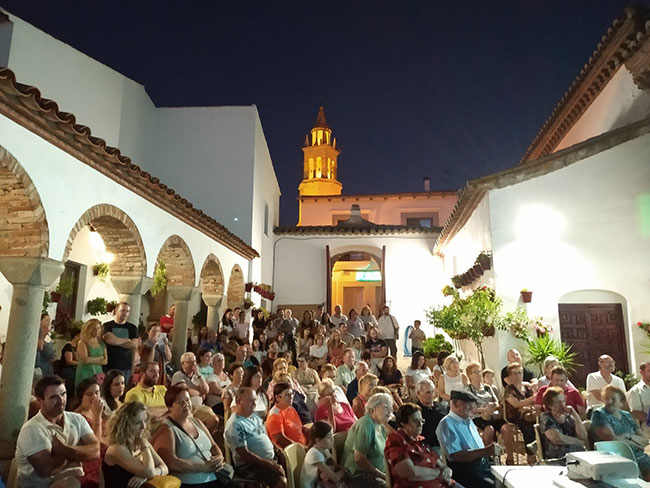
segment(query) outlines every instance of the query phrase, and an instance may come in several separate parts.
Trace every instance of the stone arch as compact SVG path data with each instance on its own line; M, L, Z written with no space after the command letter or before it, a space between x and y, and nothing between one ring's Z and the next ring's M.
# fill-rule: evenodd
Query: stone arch
M140 234L134 222L124 211L110 204L99 204L88 209L78 220L70 232L63 255L63 261L66 261L77 233L86 225L91 225L101 236L106 247L106 251L111 253L116 257L110 265L111 276L144 276L147 270L146 255Z
M29 257L47 257L49 250L49 229L44 209L39 195L29 175L14 157L0 145L0 256Z
M234 265L231 272L228 284L227 299L228 307L243 306L245 291L245 286L243 273L239 265Z
M211 252L206 258L200 273L201 285L201 294L213 296L211 295L223 296L225 287L223 271L218 258Z
M195 282L195 272L193 259L187 243L178 235L171 235L164 243L161 248L158 255L157 262L163 261L165 264L168 282L168 286L194 286Z

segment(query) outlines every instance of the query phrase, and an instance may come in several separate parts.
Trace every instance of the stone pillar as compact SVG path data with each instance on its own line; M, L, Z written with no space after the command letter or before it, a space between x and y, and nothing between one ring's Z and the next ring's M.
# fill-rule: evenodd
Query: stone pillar
M63 263L48 258L2 257L0 261L0 271L13 286L13 291L9 316L6 343L4 351L2 382L0 386L0 445L14 446L20 429L27 417L30 396L34 372L40 317L42 311L44 291L60 276L64 269Z
M180 366L180 357L186 351L187 339L187 330L190 323L190 318L189 304L194 288L193 286L168 286L167 290L175 302L175 311L172 344L172 360L178 369Z
M119 297L119 301L124 301L129 303L130 307L130 313L127 320L137 326L138 326L140 318L140 313L143 295L145 295L153 283L153 279L145 276L121 276L111 276L111 282L118 293Z
M221 326L220 321L224 314L226 309L228 308L228 298L225 294L221 296L221 301L219 305L217 307L217 313L219 325L220 328Z
M221 316L219 314L219 310L218 308L222 302L223 296L217 295L207 295L203 294L202 298L204 302L207 306L207 317L206 324L209 330L219 331L218 330Z

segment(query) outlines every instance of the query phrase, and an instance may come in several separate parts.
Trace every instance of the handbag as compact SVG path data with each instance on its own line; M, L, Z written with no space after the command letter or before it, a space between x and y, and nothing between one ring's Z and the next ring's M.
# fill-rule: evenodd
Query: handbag
M146 488L180 488L181 484L181 480L173 476L167 475L165 476L155 476L145 482L142 486Z
M390 319L394 330L394 338L396 341L399 340L399 327L396 326L394 321L392 315L389 314Z

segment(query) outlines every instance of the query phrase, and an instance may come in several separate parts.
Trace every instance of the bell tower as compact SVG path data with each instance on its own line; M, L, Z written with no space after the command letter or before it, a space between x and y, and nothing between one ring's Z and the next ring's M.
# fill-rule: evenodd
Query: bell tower
M342 191L342 185L337 179L337 160L340 150L336 148L336 139L332 137L332 132L327 123L323 107L320 107L317 118L311 131L305 138L305 143L303 148L304 158L303 179L299 186L299 196L311 196L340 195Z

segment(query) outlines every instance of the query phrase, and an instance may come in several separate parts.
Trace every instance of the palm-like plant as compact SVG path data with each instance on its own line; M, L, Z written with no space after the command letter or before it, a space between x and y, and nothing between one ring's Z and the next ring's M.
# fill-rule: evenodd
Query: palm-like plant
M576 362L577 353L572 350L572 346L556 339L551 338L549 334L545 334L528 341L528 364L537 364L541 375L542 371L542 364L548 356L552 356L556 357L561 365L570 373L574 371L578 367L582 365Z

